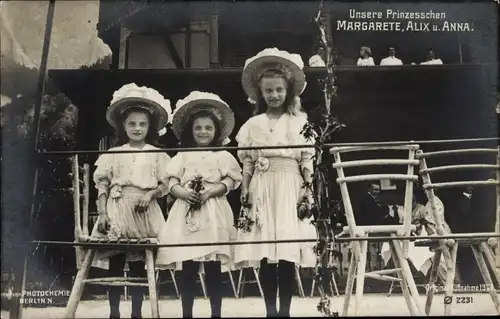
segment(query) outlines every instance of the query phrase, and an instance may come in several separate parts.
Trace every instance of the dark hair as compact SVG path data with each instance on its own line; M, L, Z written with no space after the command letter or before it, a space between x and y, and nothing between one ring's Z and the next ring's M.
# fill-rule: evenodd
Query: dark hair
M284 103L287 113L294 115L298 115L298 113L303 110L300 103L300 99L296 96L298 92L295 92L294 87L295 81L293 77L288 78L282 71L275 69L267 69L262 72L259 78L259 83L257 89L257 99L254 111L254 115L265 113L267 106L266 102L261 93L260 88L260 83L261 79L265 77L278 78L282 78L286 81L287 91L286 97Z
M323 49L326 54L327 51L323 44L319 43L315 43L313 46L313 54L317 54L318 50L321 48Z
M199 111L192 113L187 120L181 135L180 146L185 147L196 147L197 145L194 139L193 132L193 125L195 120L199 118L210 118L214 124L215 130L215 135L213 141L208 145L215 147L222 146L222 140L220 139L221 133L220 121L214 114L214 113L208 110L199 110Z
M373 185L381 187L380 182L374 181L370 181L367 186L369 187L367 188L372 188Z
M146 143L154 146L161 147L158 141L159 136L157 130L157 119L153 118L150 112L149 112L140 105L137 104L127 107L118 119L117 123L117 127L115 133L115 141L112 147L117 147L125 144L129 142L129 139L125 131L123 123L131 113L137 112L138 113L142 113L147 115L149 123L149 126L147 134L145 138Z

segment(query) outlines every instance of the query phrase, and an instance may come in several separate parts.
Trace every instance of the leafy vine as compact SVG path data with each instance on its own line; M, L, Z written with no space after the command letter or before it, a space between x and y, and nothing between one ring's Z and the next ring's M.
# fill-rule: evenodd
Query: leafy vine
M314 249L317 257L314 279L318 285L318 289L321 297L316 309L325 317L338 317L338 312L330 309L330 300L323 284L326 279L328 283L333 273L334 238L334 228L332 215L337 205L330 198L329 194L328 173L329 169L328 164L323 159L324 144L331 141L334 134L346 126L331 114L331 101L337 94L336 78L334 72L334 62L332 58L332 47L326 36L326 24L323 15L323 1L321 1L318 12L313 21L318 30L319 46L323 47L326 53L326 76L317 80L324 94L325 104L319 106L319 116L305 125L300 133L309 141L315 141L315 165L311 183L305 183L304 187L309 188L314 195L314 203L311 207L311 213L314 217L314 223L317 233L317 241Z

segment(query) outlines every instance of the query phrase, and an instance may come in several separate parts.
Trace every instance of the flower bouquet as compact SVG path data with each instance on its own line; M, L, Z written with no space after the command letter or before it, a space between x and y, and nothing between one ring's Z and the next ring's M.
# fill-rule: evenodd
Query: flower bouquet
M107 236L109 240L114 241L118 240L121 236L121 230L118 225L117 225L113 223L110 227L108 232Z
M197 204L191 204L186 215L186 224L188 224L188 229L191 231L197 231L199 228L199 221L195 220L192 215L193 215L193 212L198 210L202 207L200 203L195 203ZM191 182L190 180L188 187L192 190L199 194L204 190L203 181L201 176L196 176Z
M252 204L244 204L246 205L242 205L240 212L239 217L236 223L235 227L245 233L251 232L252 228L255 223L255 222L250 216L249 212L252 206Z
M308 218L312 216L314 203L311 203L311 201L307 196L303 196L300 200L300 201L297 205L297 214L299 219L302 220L305 218ZM313 189L311 183L304 182L303 188L309 189Z

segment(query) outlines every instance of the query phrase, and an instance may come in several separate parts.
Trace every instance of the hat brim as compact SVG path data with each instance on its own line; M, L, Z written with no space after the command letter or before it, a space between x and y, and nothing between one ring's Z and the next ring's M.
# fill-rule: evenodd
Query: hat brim
M158 131L162 129L167 125L168 121L168 114L164 108L159 104L151 100L143 98L137 97L131 97L127 98L123 98L109 106L106 114L106 118L110 125L117 129L123 108L130 106L134 104L144 104L152 107L153 112L152 116L157 120L157 125L156 130Z
M220 101L209 99L199 99L188 102L177 111L175 113L172 120L172 129L177 139L181 140L182 135L190 115L198 111L204 110L211 111L215 109L220 113L221 117L219 120L220 126L220 135L218 143L222 141L231 135L235 125L235 119L234 114L230 107Z
M257 77L260 71L265 67L269 66L271 69L273 65L281 64L287 67L291 70L294 80L294 90L297 95L301 94L304 88L306 80L304 72L294 63L287 59L277 56L263 56L249 63L242 73L242 85L245 92L250 99L257 101L258 97L258 83L259 79Z

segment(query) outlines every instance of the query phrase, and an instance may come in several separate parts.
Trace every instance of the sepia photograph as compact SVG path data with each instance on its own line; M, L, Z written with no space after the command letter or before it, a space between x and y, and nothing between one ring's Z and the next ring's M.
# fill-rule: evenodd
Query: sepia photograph
M1 318L113 318L459 316L500 315L500 164L499 127L500 101L498 32L500 4L496 1L401 2L397 1L270 1L18 0L0 2L1 58L1 219L2 225Z

